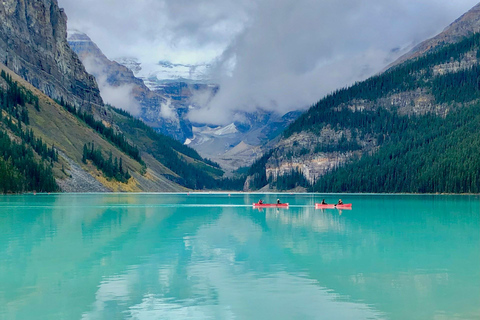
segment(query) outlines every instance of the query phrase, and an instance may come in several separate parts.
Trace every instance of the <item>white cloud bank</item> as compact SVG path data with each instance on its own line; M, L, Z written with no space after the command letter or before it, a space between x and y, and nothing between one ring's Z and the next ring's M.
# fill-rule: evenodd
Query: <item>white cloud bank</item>
M100 92L100 94L105 103L107 103L117 108L127 111L136 117L140 112L140 106L133 93L134 85L126 84L115 86L108 83L107 76L107 72L103 69L103 65L94 58L88 58L83 61L83 63L87 72L95 76Z

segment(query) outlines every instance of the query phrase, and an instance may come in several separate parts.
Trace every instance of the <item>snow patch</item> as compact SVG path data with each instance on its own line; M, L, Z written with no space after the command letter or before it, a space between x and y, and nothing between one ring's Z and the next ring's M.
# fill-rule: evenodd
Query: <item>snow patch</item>
M224 127L221 127L213 132L214 135L220 136L224 135L237 133L238 131L234 123L232 123Z
M143 80L145 84L149 89L154 90L158 89L164 83L174 81L178 81L187 82L191 81L196 82L207 82L208 76L211 66L207 64L194 65L184 64L176 64L166 61L161 61L155 64L147 63L143 63L136 58L128 57L114 59L115 61L123 65L133 71L135 76Z

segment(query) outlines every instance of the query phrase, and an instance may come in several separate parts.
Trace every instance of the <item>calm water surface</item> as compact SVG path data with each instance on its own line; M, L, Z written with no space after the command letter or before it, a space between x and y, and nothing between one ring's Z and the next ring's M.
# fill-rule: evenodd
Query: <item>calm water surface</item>
M480 319L480 204L478 196L391 196L341 195L344 202L353 202L353 210L315 210L313 204L323 199L334 203L339 195L282 195L281 200L292 204L289 209L252 210L251 204L260 198L274 203L278 195L160 194L61 194L48 195L0 196L0 319L325 319Z

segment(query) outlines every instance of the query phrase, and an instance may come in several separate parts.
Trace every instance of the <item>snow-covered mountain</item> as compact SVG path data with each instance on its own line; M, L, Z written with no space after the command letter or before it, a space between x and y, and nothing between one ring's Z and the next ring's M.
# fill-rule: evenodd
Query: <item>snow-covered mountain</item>
M134 72L135 76L143 80L146 85L152 90L156 90L168 83L174 82L197 83L208 83L210 65L206 64L193 65L187 64L177 64L166 61L161 61L153 64L143 63L136 58L128 57L115 59L115 61L125 66Z

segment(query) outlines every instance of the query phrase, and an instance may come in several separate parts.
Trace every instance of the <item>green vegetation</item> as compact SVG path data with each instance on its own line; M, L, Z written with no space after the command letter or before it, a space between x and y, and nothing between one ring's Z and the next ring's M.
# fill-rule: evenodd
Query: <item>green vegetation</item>
M104 158L100 149L96 149L94 143L88 144L90 145L85 144L83 150L82 162L87 163L87 160L91 160L96 167L104 173L107 178L112 178L120 182L127 183L131 176L128 171L123 169L123 162L122 158L119 159L115 157L114 160L111 151L108 159Z
M140 120L135 118L127 112L111 107L121 117L117 117L116 122L127 136L132 140L139 141L139 145L144 146L146 152L150 153L161 163L177 175L166 175L167 178L188 188L198 190L206 189L219 190L242 190L245 179L244 177L234 178L221 178L224 172L220 169L218 165L210 161L205 161L196 151L172 138L159 133Z
M24 88L20 87L16 81L13 81L12 77L3 70L0 73L0 75L5 81L7 83L8 89L5 91L0 88L0 96L2 108L17 119L25 119L24 123L28 124L28 115L25 115L25 110L18 107L24 107L28 103L34 105L38 112L39 110L39 100L31 91Z
M29 124L29 115L26 106L27 103L35 106L39 111L38 102L38 98L30 91L20 87L17 82L13 81L11 77L2 70L1 76L5 81L8 88L4 90L0 88L0 179L1 183L0 188L0 193L12 193L30 191L48 192L53 191L57 191L58 187L52 173L53 162L58 161L58 155L54 147L49 147L43 142L41 138L36 138L32 130L27 129L23 129L22 122L25 126ZM10 131L23 143L19 144L10 138L5 130L1 128L1 124Z
M95 120L91 114L77 110L76 107L71 105L66 102L62 99L59 103L61 105L68 111L74 115L104 137L114 145L118 147L122 151L141 164L146 165L141 158L138 148L128 142L123 134L115 132L112 127L107 127L100 121Z
M254 190L258 190L265 186L269 183L266 172L266 165L269 159L277 150L271 150L265 154L254 162L246 174L252 178L249 183L249 187Z
M469 69L447 74L434 78L431 85L432 92L434 95L437 103L465 103L480 98L480 92L479 88L480 84L480 65L476 65Z
M469 107L464 107L448 115L445 119L431 115L419 117L411 117L405 129L401 131L392 132L387 140L380 150L372 155L367 155L319 178L312 190L320 192L388 192L443 193L480 193L480 163L478 155L480 151L480 104Z
M391 70L358 83L348 88L341 89L327 96L318 102L289 126L284 133L284 137L288 137L297 132L308 130L316 133L326 124L349 126L349 123L343 123L349 119L345 117L337 116L335 120L329 118L336 112L335 107L356 99L362 99L374 101L389 94L424 88L432 91L438 103L450 102L454 101L459 102L470 101L478 96L478 65L471 70L466 70L433 78L431 67L440 64L460 59L467 52L479 49L480 34L476 34L458 43L445 46L432 53L412 61L407 62ZM359 123L361 129L370 124ZM338 122L340 118L342 122Z
M2 182L0 186L0 192L5 193L14 193L28 191L49 192L58 190L51 168L47 165L41 163L36 160L33 151L24 144L19 144L11 140L6 133L0 130L0 181Z
M293 189L299 187L307 188L308 189L312 187L310 183L299 169L295 169L274 179L272 178L269 179L269 183L271 186L275 186L276 189L281 191Z

